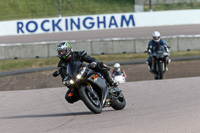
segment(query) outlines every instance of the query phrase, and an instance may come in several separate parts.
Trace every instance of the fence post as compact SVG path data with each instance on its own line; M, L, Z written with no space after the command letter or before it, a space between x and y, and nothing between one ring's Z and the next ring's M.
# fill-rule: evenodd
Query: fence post
M149 11L152 12L152 5L151 0L149 0Z
M57 1L59 2L59 17L61 17L61 0Z

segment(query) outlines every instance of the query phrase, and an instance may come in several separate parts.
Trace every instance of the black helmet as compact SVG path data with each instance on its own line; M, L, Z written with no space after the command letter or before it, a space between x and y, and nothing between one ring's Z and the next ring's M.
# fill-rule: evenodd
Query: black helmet
M68 42L62 42L57 46L58 56L59 58L67 60L70 59L72 51L73 51L72 48L71 44Z

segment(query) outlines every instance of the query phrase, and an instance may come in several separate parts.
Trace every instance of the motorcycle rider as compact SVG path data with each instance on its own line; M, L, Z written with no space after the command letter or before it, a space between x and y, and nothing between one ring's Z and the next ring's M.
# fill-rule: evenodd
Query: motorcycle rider
M103 75L105 79L109 84L111 86L118 86L119 83L114 81L111 77L109 72L108 71L108 67L102 62L98 62L98 60L97 59L90 56L89 56L85 50L81 51L73 51L71 44L68 42L61 42L57 47L58 56L60 59L59 63L58 64L58 70L53 73L53 76L56 77L59 75L61 76L62 80L63 81L67 76L67 64L71 61L78 61L82 62L84 61L91 64L88 65L94 70L94 71L99 72ZM79 100L76 96L74 96L72 91L70 90L68 90L66 94L65 98L69 103L73 103Z
M120 64L119 63L115 63L114 66L114 71L113 69L111 76L112 74L113 79L115 75L115 74L120 72L120 74L121 72L126 79L127 77L127 76L124 70L120 68Z
M147 51L149 55L149 57L146 62L148 64L148 68L150 72L151 71L152 61L152 57L150 55L152 52L152 48L157 45L157 44L162 45L164 46L166 51L169 52L170 52L168 48L169 48L166 44L165 40L164 40L160 38L161 35L159 31L154 31L152 35L152 37L153 39L149 41L147 49ZM168 56L167 58L167 63L168 65L171 61L171 60ZM167 66L166 69L168 70Z

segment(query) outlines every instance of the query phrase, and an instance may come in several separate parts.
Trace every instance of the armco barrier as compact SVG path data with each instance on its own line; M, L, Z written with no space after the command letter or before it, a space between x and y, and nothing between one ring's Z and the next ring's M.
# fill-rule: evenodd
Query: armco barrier
M168 46L169 45L171 47L171 51L180 51L178 48L178 37L165 37L163 38L166 42Z
M147 45L150 39L152 38L139 38L141 39L128 38L118 39L120 38L117 39L109 39L99 40L77 41L69 41L73 44L72 45L74 51L86 50L88 54L96 55L99 54L110 54L129 53L144 53L147 49ZM56 57L57 55L56 46L61 42L46 42L48 43L22 44L16 44L0 45L0 58L1 60L6 59L13 59L34 58L39 58ZM162 38L166 41L167 45L171 47L171 51L181 51L196 50L200 50L200 36L174 36L172 37L164 37Z
M125 39L115 40L111 41L113 42L113 51L115 54L120 53L135 53L136 52L135 49L135 41L132 37L132 39Z
M188 37L179 37L178 40L178 50L180 51L195 50L200 50L200 37L199 36L195 37L191 37L187 36Z
M48 44L24 44L20 45L15 45L3 46L4 48L4 55L5 59L16 59L20 58L18 59L27 58L35 58L39 57L43 58L44 57L48 57Z
M5 59L6 59L5 56L5 46L0 46L0 60Z
M126 38L128 39L115 39L109 40L111 39L104 40L100 40L92 41L91 45L92 49L91 53L94 54L111 54L128 53L135 53L135 45L134 41L136 41L132 38L133 39Z

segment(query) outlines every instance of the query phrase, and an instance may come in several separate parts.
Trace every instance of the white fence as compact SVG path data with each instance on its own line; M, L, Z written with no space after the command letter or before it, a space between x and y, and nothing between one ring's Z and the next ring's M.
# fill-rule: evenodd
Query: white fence
M152 38L135 39L131 38L125 39L113 39L107 40L109 39L94 41L96 40L84 41L72 41L73 49L77 51L82 50L86 50L88 54L109 54L130 53L144 53L147 49L147 45L150 39ZM15 44L0 46L0 58L1 60L8 59L13 59L34 58L39 58L56 57L57 55L56 46L57 46L59 42L53 42L55 43L38 44L33 43L14 45ZM173 37L163 37L168 45L171 47L171 51L185 51L196 50L200 50L200 36L175 36Z

